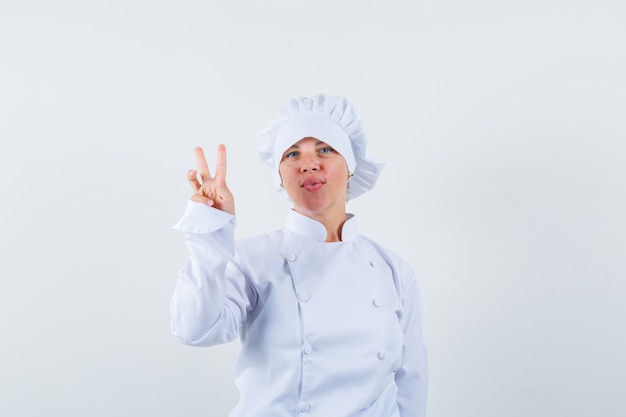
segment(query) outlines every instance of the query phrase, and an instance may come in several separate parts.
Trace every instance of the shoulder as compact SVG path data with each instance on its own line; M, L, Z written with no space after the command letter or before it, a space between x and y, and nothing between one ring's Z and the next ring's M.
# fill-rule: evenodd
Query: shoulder
M360 235L359 238L378 253L382 256L393 266L404 268L411 268L408 262L395 252L383 246L377 242L370 238Z
M267 265L272 259L281 257L284 238L281 229L264 234L236 240L236 257L239 263L250 266Z
M236 248L239 253L246 256L265 256L274 253L280 253L280 248L283 246L282 243L284 239L283 234L281 230L276 230L271 232L255 236L243 238L236 241Z
M408 287L412 284L416 284L417 280L415 272L412 266L403 258L395 252L381 245L370 238L360 235L359 238L375 252L391 269L399 291L403 292Z

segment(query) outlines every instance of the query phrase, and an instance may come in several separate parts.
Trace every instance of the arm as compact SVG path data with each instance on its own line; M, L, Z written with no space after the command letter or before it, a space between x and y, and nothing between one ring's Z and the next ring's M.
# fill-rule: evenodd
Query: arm
M405 339L403 350L402 366L397 372L395 377L398 388L397 400L401 417L423 417L426 413L426 408L428 377L428 356L423 329L420 291L413 272L411 271L411 278L407 283L402 295L403 309L403 314L401 321Z
M196 148L196 157L202 184L197 180L197 171L191 170L187 176L194 193L184 216L174 228L186 232L186 239L191 255L185 266L180 271L171 305L172 332L181 343L199 346L204 346L227 342L235 338L240 326L250 305L250 300L255 298L254 292L234 260L235 255L234 234L235 221L234 212L234 200L225 183L226 158L224 145L218 146L218 160L215 177L210 176L204 155L201 148Z

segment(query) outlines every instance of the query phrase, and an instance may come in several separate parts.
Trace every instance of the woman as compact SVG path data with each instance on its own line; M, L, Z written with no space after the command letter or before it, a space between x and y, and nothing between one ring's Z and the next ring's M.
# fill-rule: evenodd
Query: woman
M233 197L226 184L226 149L219 145L215 176L211 177L202 149L196 148L197 170L188 171L188 179L194 192L184 216L175 227L185 232L191 256L179 275L171 306L173 333L181 343L197 346L209 346L241 338L241 350L233 370L241 396L230 417L324 416L416 417L425 415L427 376L427 353L424 344L418 285L411 267L396 255L357 233L356 217L346 212L346 201L372 188L383 166L366 158L366 135L360 116L346 98L324 95L294 99L281 109L278 118L257 136L261 158L273 169L277 189L286 194L293 204L282 230L235 242L235 206Z

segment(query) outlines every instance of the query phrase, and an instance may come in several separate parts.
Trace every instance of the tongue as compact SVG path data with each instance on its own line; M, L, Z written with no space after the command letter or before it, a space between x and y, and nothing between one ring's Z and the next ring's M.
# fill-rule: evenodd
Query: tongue
M318 181L314 181L310 182L307 182L303 184L303 188L308 191L316 191L320 189L322 185L322 183Z

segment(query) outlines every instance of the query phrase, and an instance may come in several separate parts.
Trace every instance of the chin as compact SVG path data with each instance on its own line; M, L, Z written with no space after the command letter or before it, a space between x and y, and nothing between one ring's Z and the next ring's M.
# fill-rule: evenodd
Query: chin
M295 209L296 207L296 211L299 211L303 213L312 214L318 214L324 212L327 207L323 205L319 204L299 204L294 206Z
M331 202L326 198L312 198L309 195L308 198L300 199L296 203L294 199L294 208L298 211L304 214L313 215L317 215L334 212L340 210L345 212L345 204L340 204ZM345 199L341 201L345 203Z

